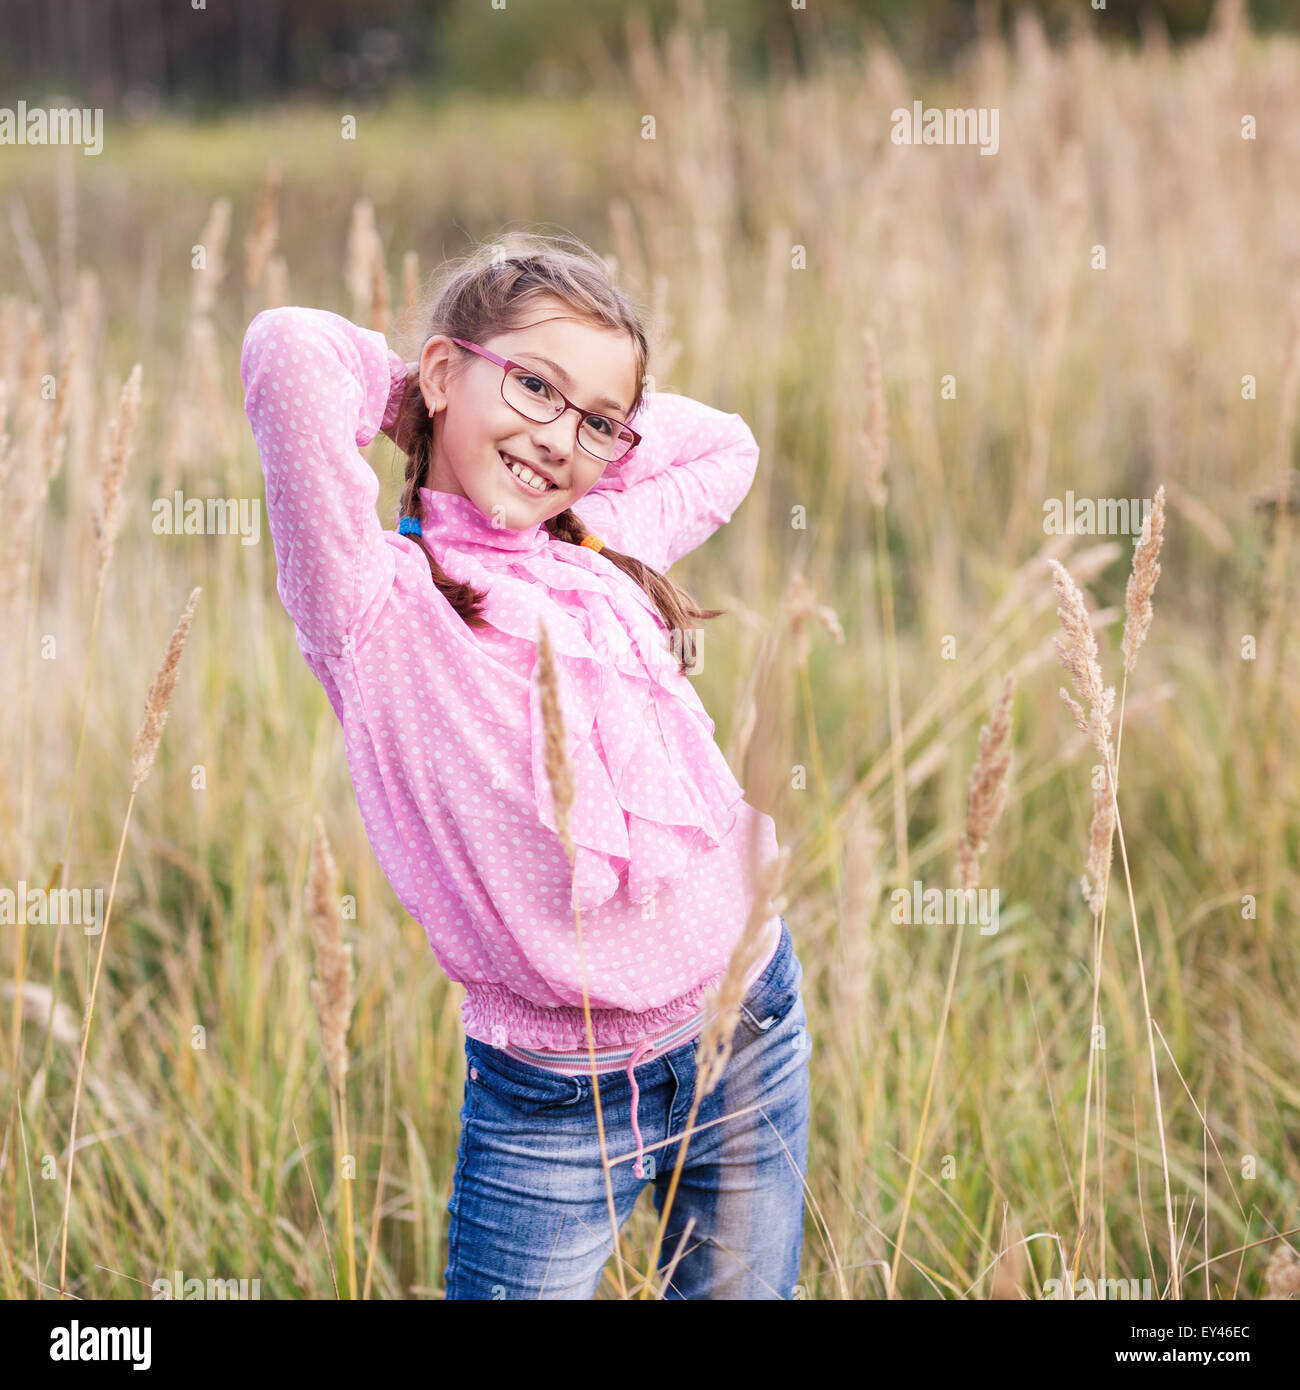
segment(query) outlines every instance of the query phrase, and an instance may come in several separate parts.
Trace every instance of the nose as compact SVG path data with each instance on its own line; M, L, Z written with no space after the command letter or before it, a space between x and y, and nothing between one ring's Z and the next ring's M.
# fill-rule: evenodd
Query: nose
M540 452L546 450L544 463L563 463L575 453L579 447L577 438L582 419L575 411L566 410L552 421L532 424L531 429L533 445Z

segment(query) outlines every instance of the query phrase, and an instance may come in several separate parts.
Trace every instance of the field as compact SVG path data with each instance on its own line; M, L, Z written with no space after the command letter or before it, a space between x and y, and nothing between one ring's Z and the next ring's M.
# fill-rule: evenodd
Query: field
M104 151L5 149L0 274L0 367L8 400L0 593L6 676L0 889L102 889L113 910L102 936L8 917L0 943L0 1288L7 1298L58 1297L67 1202L66 1289L80 1297L150 1297L159 1277L258 1279L264 1299L348 1293L344 1229L351 1225L360 1295L439 1298L463 1076L459 998L376 866L357 811L337 723L278 602L270 536L159 533L176 493L261 502L262 475L241 405L238 351L247 322L268 303L320 304L382 327L412 356L420 326L401 315L413 277L510 225L576 232L651 309L656 383L742 413L763 446L758 479L734 521L672 573L703 604L729 610L706 629L698 688L748 799L774 815L790 861L780 901L802 959L814 1053L805 1298L1042 1298L1050 1280L1150 1279L1154 1295L1251 1299L1300 1287L1300 936L1300 788L1292 737L1300 715L1291 483L1300 368L1300 46L1228 26L1202 43L1109 50L1080 33L1056 50L1030 21L944 77L904 71L883 47L780 86L749 87L729 76L724 44L682 29L657 48L633 25L628 71L584 99L424 107L408 96L368 111L288 106L201 125L109 123ZM1122 729L1117 837L1102 934L1083 893L1098 749L1070 718L1051 558L1083 589ZM978 737L1013 674L1010 782L978 874L1000 903L997 929L897 920L895 891L952 887ZM341 1132L309 986L317 969L304 899L315 815L334 848L357 979ZM1164 487L1164 538L1150 630L1126 678L1120 645L1136 534L1048 534L1052 500L1152 499ZM891 112L924 107L998 109L998 150L892 142ZM132 756L151 680L193 588L201 588L151 775ZM383 438L369 449L392 526L402 459ZM647 1195L623 1233L630 1263L643 1269L655 1226ZM115 545L97 524L115 457L125 468ZM369 213L383 247L384 292L359 271ZM114 426L135 363L141 392L129 453ZM79 1089L83 1010L96 991ZM337 1150L355 1154L356 1178L340 1179ZM67 1149L79 1093L70 1199Z

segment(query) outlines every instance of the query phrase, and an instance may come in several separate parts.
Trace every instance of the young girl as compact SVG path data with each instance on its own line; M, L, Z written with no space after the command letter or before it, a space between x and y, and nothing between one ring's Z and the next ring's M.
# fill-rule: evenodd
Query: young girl
M382 336L324 310L290 306L260 312L247 329L241 361L247 412L262 460L280 593L304 655L340 720L358 803L372 848L403 906L423 926L442 970L465 988L466 1080L449 1220L446 1298L592 1298L612 1243L588 1055L573 908L580 909L600 1096L617 1218L623 1223L647 1182L660 1213L693 1097L704 995L719 982L755 900L747 853L754 820L764 861L778 853L772 820L746 804L686 670L691 654L671 639L711 615L661 573L726 523L752 484L759 450L744 420L677 394L644 392L648 341L635 309L591 251L529 237L518 254L490 244L452 268L423 319L424 348L410 367ZM801 1253L808 1125L808 1041L799 962L783 917L770 918L722 1080L699 1108L660 1254L673 1298L796 1298ZM537 681L539 625L550 640L574 784L572 869L556 830ZM378 478L357 450L382 430L409 455L397 532L377 520Z

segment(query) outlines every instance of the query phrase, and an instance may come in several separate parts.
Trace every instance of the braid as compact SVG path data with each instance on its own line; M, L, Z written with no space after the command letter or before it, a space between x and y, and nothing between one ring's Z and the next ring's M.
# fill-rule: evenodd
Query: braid
M413 517L423 525L423 504L419 489L426 486L432 453L433 421L428 412L422 409L423 400L417 379L409 382L400 409L395 431L407 424L411 441L399 511L399 517ZM487 596L469 584L457 582L448 576L425 545L420 546L427 560L435 586L470 627L479 628L489 626L480 609Z
M690 595L666 576L637 559L604 545L599 553L627 575L644 590L663 618L671 636L678 633L676 654L683 674L696 664L695 629L698 623L724 614L726 609L701 609ZM545 523L547 530L558 540L578 545L590 532L572 509L566 509Z

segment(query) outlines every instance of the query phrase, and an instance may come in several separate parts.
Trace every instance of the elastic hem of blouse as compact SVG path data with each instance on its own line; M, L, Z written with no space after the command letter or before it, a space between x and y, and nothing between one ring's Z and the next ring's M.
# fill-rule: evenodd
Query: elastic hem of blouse
M508 1044L559 1051L576 1050L586 1046L585 1020L582 1005L547 1007L534 1004L503 985L471 983L465 985L466 996L460 1008L466 1033L500 1048ZM591 1015L595 1046L632 1046L698 1011L707 992L716 986L726 971L720 970L696 987L667 1004L639 1012L607 1008L592 1008Z

